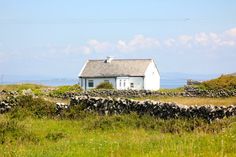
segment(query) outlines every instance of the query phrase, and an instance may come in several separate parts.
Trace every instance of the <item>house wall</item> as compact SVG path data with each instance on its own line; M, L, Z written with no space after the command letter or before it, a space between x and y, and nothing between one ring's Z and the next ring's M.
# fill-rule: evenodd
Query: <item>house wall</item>
M79 84L84 90L85 88L85 79L83 78L79 78Z
M88 88L88 84L89 80L93 80L94 82L94 88L102 82L105 82L103 81L107 80L112 84L115 89L121 90L128 89L132 89L139 90L144 89L144 77L118 77L116 78L80 78L79 81L80 86L84 89L93 89L89 87ZM131 87L131 83L133 83L133 88ZM85 86L86 84L86 88Z
M108 82L112 84L115 89L116 87L116 78L80 78L80 85L82 88L87 90L88 89L92 89L91 87L88 86L88 84L89 80L93 80L94 84L94 87L93 88L94 88L98 85L103 82L105 82L105 80L106 80L110 81Z
M144 81L143 77L117 77L116 82L116 86L118 90L131 89L139 90L143 89L144 85L143 81L144 83ZM132 83L133 83L133 87L134 86L132 89L131 84Z
M160 88L160 75L154 62L152 61L149 65L147 69L146 69L144 81L144 89L147 90L159 90Z

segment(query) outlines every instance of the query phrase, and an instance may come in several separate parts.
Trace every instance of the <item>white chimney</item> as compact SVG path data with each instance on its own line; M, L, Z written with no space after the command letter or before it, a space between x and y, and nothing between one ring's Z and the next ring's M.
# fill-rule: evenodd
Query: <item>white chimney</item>
M113 57L109 56L108 55L105 61L105 63L111 63L111 62L113 59Z

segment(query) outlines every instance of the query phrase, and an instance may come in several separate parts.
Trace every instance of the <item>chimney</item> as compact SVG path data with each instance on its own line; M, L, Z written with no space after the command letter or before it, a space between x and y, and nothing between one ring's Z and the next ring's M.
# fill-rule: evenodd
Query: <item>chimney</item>
M111 63L111 62L113 59L113 57L109 56L108 55L105 61L105 63Z

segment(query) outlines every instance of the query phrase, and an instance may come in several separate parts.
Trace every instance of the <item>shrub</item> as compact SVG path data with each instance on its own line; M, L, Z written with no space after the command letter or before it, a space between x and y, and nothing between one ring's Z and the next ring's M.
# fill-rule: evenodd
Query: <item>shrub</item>
M32 92L37 96L45 95L44 94L44 92L40 89L34 89Z
M9 114L10 114L11 118L14 118L21 119L27 116L29 116L31 115L38 118L45 117L50 117L54 115L56 111L54 103L46 101L41 98L34 98L31 96L20 96L15 100L17 101L16 104Z
M108 82L103 82L99 84L96 88L97 89L114 89L112 84Z
M83 110L83 106L79 105L71 105L69 109L60 111L58 114L59 118L62 119L78 120L80 120L84 119L88 117L90 117L94 115L93 113L87 113L87 112Z
M55 97L61 96L67 93L68 92L81 92L82 90L82 88L77 84L76 84L72 86L60 86L55 90L52 91L52 93L51 91L49 95L52 96L57 96Z

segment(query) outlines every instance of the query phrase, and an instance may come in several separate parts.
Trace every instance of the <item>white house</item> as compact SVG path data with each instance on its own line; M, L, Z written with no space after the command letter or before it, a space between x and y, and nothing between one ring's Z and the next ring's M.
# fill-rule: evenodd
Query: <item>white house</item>
M108 58L104 60L88 60L83 67L79 75L79 82L82 88L86 90L94 88L102 82L108 82L112 84L114 88L119 90L126 89L132 89L139 90L143 89L148 90L158 90L160 87L160 75L156 65L152 59L114 59L110 57L106 57Z

